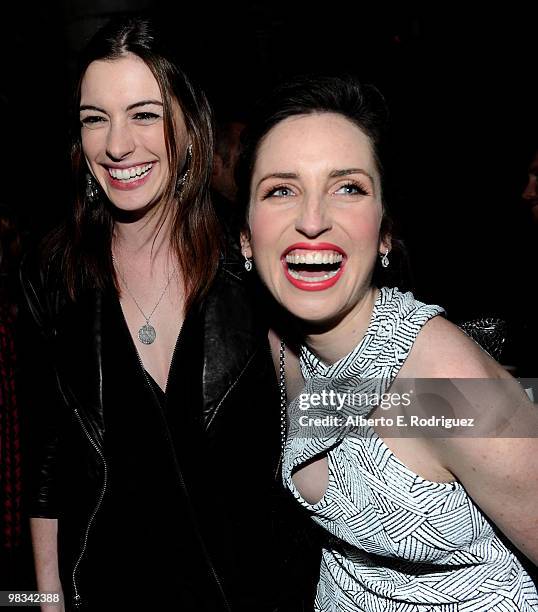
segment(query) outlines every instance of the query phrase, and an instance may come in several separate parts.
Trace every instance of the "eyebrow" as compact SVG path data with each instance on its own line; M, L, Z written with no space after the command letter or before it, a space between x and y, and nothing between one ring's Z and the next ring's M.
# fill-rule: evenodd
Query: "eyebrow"
M157 105L163 108L163 103L158 100L148 99L150 100L144 100L133 103L126 107L126 111L143 106L150 105ZM99 107L92 105L81 105L79 110L81 111L88 110L92 110L100 112L104 114L107 114L105 110Z
M138 102L132 104L127 107L126 110L130 110L141 106L150 105L157 105L161 107L163 107L163 103L160 101L151 99L149 100L145 100Z
M271 173L261 178L258 182L258 186L264 181L270 178L289 179L293 179L298 177L299 176L295 173L285 172L278 172L274 173Z
M374 179L372 175L363 169L359 168L347 168L349 169L336 170L332 171L329 175L331 178L335 178L345 176L352 174L361 174L365 176L370 179L372 183L374 183Z
M346 176L353 174L361 174L369 178L374 186L375 184L374 179L372 175L363 169L359 168L349 168L345 169L340 169L331 171L329 175L330 178L336 178ZM298 174L291 172L277 172L266 175L259 180L257 187L264 181L270 178L293 179L298 178Z

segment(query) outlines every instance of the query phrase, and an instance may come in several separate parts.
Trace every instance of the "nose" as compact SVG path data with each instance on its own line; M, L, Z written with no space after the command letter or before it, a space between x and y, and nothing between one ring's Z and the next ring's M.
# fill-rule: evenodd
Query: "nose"
M107 136L106 151L108 157L114 161L120 161L128 156L132 153L135 147L134 140L128 126L122 123L112 123Z
M538 176L534 174L530 174L529 177L528 182L522 194L522 198L526 200L533 200L538 198Z
M301 204L295 224L295 230L309 238L315 238L332 228L332 221L330 217L330 213L322 196L313 194L306 196Z

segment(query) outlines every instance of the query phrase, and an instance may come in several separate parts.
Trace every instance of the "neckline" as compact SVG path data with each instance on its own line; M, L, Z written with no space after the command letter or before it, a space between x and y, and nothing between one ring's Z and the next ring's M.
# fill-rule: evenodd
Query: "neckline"
M329 377L336 377L339 369L353 357L353 361L362 351L365 343L371 332L372 327L377 317L379 308L381 304L383 296L390 292L391 288L382 287L378 289L378 294L373 306L368 325L363 336L357 345L347 354L332 364L327 365L313 353L305 343L301 345L299 358L303 376L306 369L312 376Z
M168 396L167 390L163 390L160 386L155 380L148 370L144 368L144 372L150 384L154 389L159 399L166 403Z
M148 378L148 374L154 383L166 398L168 395L169 383L174 365L176 355L180 341L183 335L183 331L186 325L188 313L186 314L178 332L175 342L171 360L167 375L165 389L162 388L149 373L145 366L129 328L119 297L116 292L113 292L112 299L118 315L121 321L121 326L130 346L132 352L137 361L144 376L151 388L152 384Z

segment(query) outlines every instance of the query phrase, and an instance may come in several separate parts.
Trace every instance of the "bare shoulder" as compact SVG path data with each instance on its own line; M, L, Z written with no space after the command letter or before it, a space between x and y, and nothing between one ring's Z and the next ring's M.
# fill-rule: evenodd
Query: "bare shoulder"
M420 378L504 378L510 376L499 364L473 340L458 327L441 316L436 316L426 323L418 335L405 365L405 375Z
M438 315L423 326L399 375L419 378L418 384L430 390L414 405L416 410L422 410L426 416L441 414L465 419L467 427L447 431L447 437L426 438L433 460L463 484L467 493L516 546L534 561L538 562L538 519L535 511L538 500L538 413L516 380L459 328ZM477 381L456 379L483 379ZM441 402L435 403L435 398L441 398Z

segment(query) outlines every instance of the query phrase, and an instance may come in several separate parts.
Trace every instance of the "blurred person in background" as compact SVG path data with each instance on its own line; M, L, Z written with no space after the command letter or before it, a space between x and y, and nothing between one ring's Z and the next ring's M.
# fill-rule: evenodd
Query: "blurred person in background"
M16 389L16 370L17 362L15 332L15 325L17 313L17 272L20 260L21 242L17 220L13 212L6 206L0 205L0 526L0 582L2 590L22 586L20 581L26 573L26 566L24 556L28 549L22 545L28 542L22 525L21 512L22 479L21 462L20 418Z
M534 223L538 225L538 148L534 154L528 168L528 178L527 183L523 191L522 196L523 200L528 206Z

